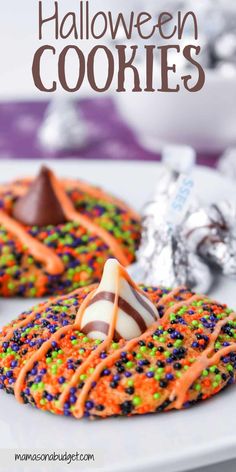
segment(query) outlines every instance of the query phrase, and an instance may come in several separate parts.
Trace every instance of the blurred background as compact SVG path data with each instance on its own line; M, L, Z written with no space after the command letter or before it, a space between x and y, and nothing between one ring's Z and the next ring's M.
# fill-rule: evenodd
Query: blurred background
M1 40L0 57L1 70L0 79L0 158L8 158L83 157L89 159L158 160L162 149L167 144L188 144L196 149L199 163L216 166L221 155L226 152L236 159L236 65L236 0L184 0L128 0L90 0L90 8L91 14L100 10L106 11L111 10L114 14L121 11L127 15L132 11L148 11L155 17L162 11L168 11L174 14L178 11L193 10L198 18L200 37L198 42L202 45L201 62L206 72L206 84L199 93L190 93L183 89L178 93L116 93L114 83L109 92L95 94L86 82L78 93L64 93L60 90L55 94L49 94L38 91L33 82L31 71L32 60L35 52L42 44L55 44L58 51L68 44L77 44L86 54L92 47L91 41L59 40L55 43L51 26L45 26L45 38L40 42L37 38L38 12L38 3L31 0L9 0L2 5L0 21ZM79 2L75 0L59 0L60 16L69 11L78 11ZM55 79L56 69L55 61L49 58L44 64L48 81ZM179 75L186 71L187 65L180 56L175 58ZM118 40L112 45L110 38L101 40L111 48L118 44L124 44L128 41L121 34ZM44 1L44 12L49 16L54 10L52 1ZM98 80L103 81L104 68L102 58L97 67ZM71 81L77 76L74 64L69 62L68 67ZM145 65L144 56L140 53L139 64L141 75L145 75ZM184 43L192 44L192 31L186 29ZM140 39L133 37L133 43L139 44L141 51L143 46ZM132 78L127 74L127 89ZM159 66L157 58L156 66L157 70ZM150 42L155 45L155 38Z

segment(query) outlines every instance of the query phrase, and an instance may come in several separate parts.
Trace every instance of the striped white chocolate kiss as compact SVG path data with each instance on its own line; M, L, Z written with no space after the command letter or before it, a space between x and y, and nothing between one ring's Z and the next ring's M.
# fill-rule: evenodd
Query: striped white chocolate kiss
M105 340L110 332L110 327L114 325L113 338L116 341L122 338L129 340L139 336L151 325L159 318L158 311L143 291L137 287L123 267L114 259L109 259L105 264L102 278L99 286L94 293L83 313L80 326L82 331L90 337L94 339Z

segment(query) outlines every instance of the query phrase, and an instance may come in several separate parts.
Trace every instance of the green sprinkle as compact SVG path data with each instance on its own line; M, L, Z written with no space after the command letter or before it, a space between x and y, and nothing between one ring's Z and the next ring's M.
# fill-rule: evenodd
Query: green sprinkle
M67 255L63 255L62 259L64 263L65 262L68 262L69 260L69 256Z
M228 307L225 311L227 315L231 314L233 311L233 310L229 308Z
M118 343L113 342L112 345L112 349L115 349L113 350L118 349L119 345Z
M158 374L163 373L164 369L165 368L161 368L161 367L157 369L157 372Z
M80 376L80 380L84 381L85 380L87 379L87 375L85 374L81 374Z
M137 353L136 358L139 359L143 359L143 357L141 353Z
M36 288L31 288L29 292L31 297L34 297L35 296L37 292Z
M159 392L157 392L153 394L153 398L156 400L160 398L160 396L161 396Z
M142 402L141 398L139 396L135 396L132 401L132 402L134 405L135 406L139 406Z
M7 284L9 290L14 290L15 288L15 284L13 282L9 282L8 285Z
M164 357L167 358L169 358L171 354L169 351L165 351L164 353Z
M197 320L193 320L191 323L194 327L198 327L199 323Z
M158 381L161 379L161 374L155 374L154 379Z
M140 349L141 352L143 352L147 351L147 347L145 346L141 346Z
M43 390L44 390L45 386L46 385L42 382L41 381L38 385L38 389Z
M182 340L178 339L177 339L174 344L174 347L180 347L182 344L183 343Z

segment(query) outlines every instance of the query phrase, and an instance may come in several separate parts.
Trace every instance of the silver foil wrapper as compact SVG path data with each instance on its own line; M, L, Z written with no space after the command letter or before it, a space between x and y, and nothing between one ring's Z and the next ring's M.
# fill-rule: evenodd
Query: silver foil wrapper
M191 182L191 178L187 174L194 162L193 153L192 149L177 147L172 149L165 149L163 159L166 169L161 178L153 198L145 207L143 213L143 228L141 244L137 254L137 263L130 267L130 274L138 281L142 281L148 285L174 287L180 285L184 285L197 291L206 293L210 288L212 281L210 270L198 254L187 245L183 230L186 219L195 211L197 206L196 201L191 192L187 198L186 193ZM176 207L178 211L177 203L182 202L180 211L176 213ZM175 159L175 155L178 155L178 159ZM181 160L180 155L184 158Z
M55 98L49 105L43 122L38 134L38 139L42 147L49 152L53 152L75 150L84 147L87 141L87 133L84 122L75 104L71 99L59 98Z
M213 204L207 208L201 209L190 215L185 223L184 234L188 246L190 250L198 254L208 262L215 265L222 271L224 275L235 277L236 275L236 203L232 202L224 201L217 204Z
M189 287L196 291L206 293L209 289L212 283L212 276L208 267L201 259L198 255L190 251L186 246L186 242L180 230L174 231L163 224L151 236L143 233L142 244L139 250L138 258L138 262L134 269L142 281L148 285L171 287L182 285Z
M185 12L193 11L198 19L198 28L201 47L201 63L204 68L214 69L224 74L228 75L236 66L236 9L235 0L171 0L167 2L164 0L159 0L158 6L153 6L153 11L169 11L175 16L178 11ZM191 21L185 25L185 38L188 38L187 43L190 45L193 37ZM186 61L182 61L177 67L189 68L189 63ZM230 64L233 67L229 68Z

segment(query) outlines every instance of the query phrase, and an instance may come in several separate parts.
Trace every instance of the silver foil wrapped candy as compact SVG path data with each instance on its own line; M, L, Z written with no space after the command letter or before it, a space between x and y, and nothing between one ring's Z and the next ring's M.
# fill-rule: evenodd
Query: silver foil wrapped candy
M217 204L213 204L207 208L201 209L190 215L185 224L184 231L184 235L186 239L186 243L191 250L197 253L209 263L213 264L219 268L223 273L224 275L236 277L236 203L224 201Z
M208 266L202 261L198 255L188 249L180 228L170 228L167 224L163 223L154 228L152 232L144 229L141 246L138 253L138 264L141 270L140 277L147 285L158 285L171 287L175 287L179 285L184 285L200 292L207 292L211 286L212 278ZM144 219L144 228L153 227L153 223Z
M194 163L193 152L190 148L175 147L166 149L163 158L166 169L161 178L153 199L145 206L143 214L143 228L141 244L137 254L137 263L131 267L130 272L137 281L142 281L148 285L159 285L173 287L180 285L185 285L197 291L204 292L208 291L212 282L212 276L208 267L195 252L191 250L186 243L183 230L185 221L196 208L196 203L192 193L193 185L192 178L185 172L189 172ZM182 155L182 159L176 157Z
M84 122L76 105L71 99L67 99L63 97L57 97L50 103L46 111L45 117L38 134L38 140L43 148L50 152L55 152L75 150L84 147L87 141L87 133Z

